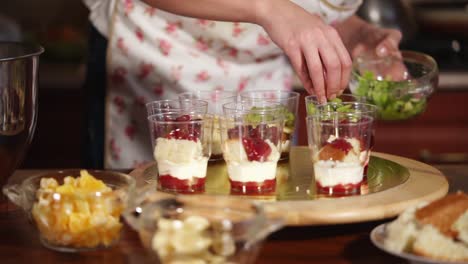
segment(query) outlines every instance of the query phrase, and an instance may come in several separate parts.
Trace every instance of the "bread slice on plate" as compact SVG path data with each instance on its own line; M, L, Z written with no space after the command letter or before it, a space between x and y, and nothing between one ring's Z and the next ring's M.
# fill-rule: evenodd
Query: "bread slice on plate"
M432 203L409 209L402 213L397 219L386 226L386 237L384 241L385 248L396 253L406 252L436 260L452 262L468 262L468 195L461 193L449 195Z

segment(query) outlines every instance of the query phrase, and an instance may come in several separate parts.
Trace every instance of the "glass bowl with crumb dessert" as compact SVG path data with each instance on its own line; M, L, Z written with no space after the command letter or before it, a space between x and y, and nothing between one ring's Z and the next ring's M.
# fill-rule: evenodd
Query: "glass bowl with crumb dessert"
M245 264L254 263L264 240L268 235L282 227L283 223L281 219L269 220L266 216L261 205L250 200L224 196L198 195L179 195L172 197L153 195L147 196L144 203L136 205L134 209L126 212L124 217L131 227L137 231L144 247L150 252L150 257L157 263L165 264L174 263L234 263Z

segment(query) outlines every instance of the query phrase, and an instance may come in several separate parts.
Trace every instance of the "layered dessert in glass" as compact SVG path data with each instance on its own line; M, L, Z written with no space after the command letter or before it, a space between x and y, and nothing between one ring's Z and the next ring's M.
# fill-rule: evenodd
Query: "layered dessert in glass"
M252 101L256 101L271 102L280 105L280 111L284 118L285 123L283 128L283 132L281 136L281 159L287 159L289 156L290 147L292 146L296 123L296 118L298 113L298 109L299 93L290 91L268 90L256 90L254 91L247 91L240 93L240 99L247 102ZM255 109L261 110L261 107L256 106Z
M224 117L221 121L221 136L223 147L223 155L226 162L231 188L231 193L238 194L266 194L275 192L276 184L276 175L277 163L280 158L281 152L281 138L284 121L280 112L279 104L274 106L270 104L268 110L258 110L258 108L239 106L243 103L230 103L225 106L225 113ZM252 119L252 115L255 115L256 119Z
M307 117L308 138L314 167L315 181L318 193L333 195L340 195L359 194L361 186L364 181L364 170L369 160L372 131L373 117L365 113L320 112Z
M208 118L207 115L194 113L184 113L178 112L174 113L165 113L148 116L154 149L154 157L157 163L158 175L158 185L161 190L173 192L187 193L204 191L208 160L210 156L210 139L212 131L208 128L213 126L205 124L212 121L212 118Z
M210 161L217 161L223 159L222 152L219 120L223 113L222 105L228 103L237 101L237 93L233 91L215 90L205 90L201 91L199 90L197 91L185 92L178 95L179 99L185 100L190 99L197 99L205 101L208 103L208 112L213 118L213 134L211 138L211 154Z

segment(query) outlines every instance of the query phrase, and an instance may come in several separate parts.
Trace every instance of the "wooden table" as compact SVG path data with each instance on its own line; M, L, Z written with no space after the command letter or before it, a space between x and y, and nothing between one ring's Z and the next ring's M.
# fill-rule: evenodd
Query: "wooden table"
M391 264L406 263L404 260L390 256L373 246L369 238L370 231L382 221L356 224L314 227L287 227L270 236L263 246L257 264L296 263L387 263ZM42 246L34 229L20 210L11 210L11 204L8 212L0 212L0 263L97 263L101 264L108 263L116 264L131 263L148 263L143 249L135 232L125 226L121 241L111 249L87 252L76 254L55 252L47 249ZM468 193L468 165L437 166L447 177L451 186L450 191L462 190ZM18 170L11 180L15 181L32 171Z

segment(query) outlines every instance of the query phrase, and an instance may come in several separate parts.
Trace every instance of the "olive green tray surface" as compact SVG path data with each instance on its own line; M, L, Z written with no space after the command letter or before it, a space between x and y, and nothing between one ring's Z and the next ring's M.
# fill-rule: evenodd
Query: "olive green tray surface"
M448 182L441 172L433 167L417 161L397 156L380 153L373 153L370 160L366 184L362 185L360 194L342 197L332 197L316 194L313 167L307 147L293 147L291 149L289 161L282 161L278 164L276 193L260 196L247 195L241 196L250 199L262 201L269 216L285 218L287 225L322 225L352 223L383 219L396 216L408 207L412 206L424 201L431 201L444 196L448 191ZM222 160L221 162L209 163L204 194L211 195L230 195L230 185L225 164ZM156 163L150 163L131 172L132 175L145 182L155 181L157 177L157 170Z

